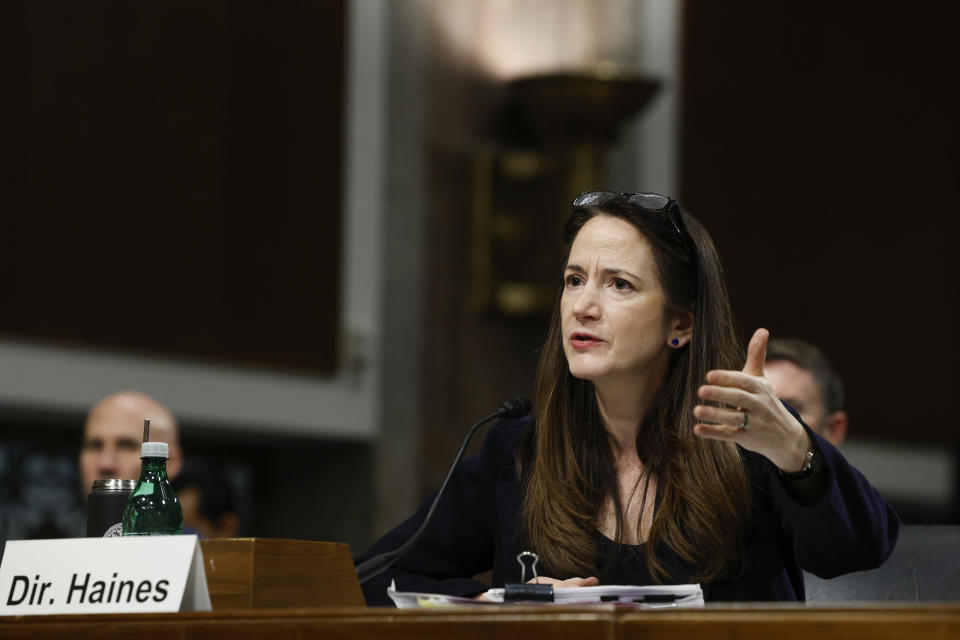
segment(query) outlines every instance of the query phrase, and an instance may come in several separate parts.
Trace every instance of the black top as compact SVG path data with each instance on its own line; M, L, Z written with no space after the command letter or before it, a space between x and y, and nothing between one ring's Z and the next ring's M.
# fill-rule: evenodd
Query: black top
M804 596L802 569L825 578L879 566L889 555L897 539L899 520L890 506L853 466L830 443L808 430L815 446L823 453L825 490L818 500L797 502L774 465L761 455L741 450L751 483L753 510L743 571L733 580L702 585L706 601L802 600ZM491 587L520 581L521 567L516 557L522 550L517 535L521 496L513 459L523 430L531 424L529 419L499 421L490 430L480 454L463 460L422 539L395 565L362 585L368 605L391 605L385 590L394 579L398 590L473 596ZM419 527L433 497L420 506L414 515L381 538L356 561L397 548ZM642 559L643 547L622 555L607 583L644 585L653 583ZM688 583L691 571L669 548L662 550L661 562L670 568L672 584ZM609 558L614 543L598 533L598 550L603 558ZM483 584L472 577L493 569L492 585ZM539 574L562 579L570 576L550 576L549 569L540 565Z
M602 581L609 584L630 585L643 585L656 584L646 564L646 544L634 545L619 544L599 533L596 535L598 554L601 558L607 559L618 558L615 566L609 566L609 561L600 567L599 573L603 577ZM671 576L685 573L685 568L680 564L676 564L671 572ZM680 577L676 582L681 583L688 582Z

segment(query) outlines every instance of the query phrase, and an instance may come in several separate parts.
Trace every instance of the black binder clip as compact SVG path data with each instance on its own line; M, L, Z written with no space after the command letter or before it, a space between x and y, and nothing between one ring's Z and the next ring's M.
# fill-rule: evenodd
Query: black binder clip
M504 601L523 601L554 602L553 586L549 584L538 584L539 577L536 569L539 559L535 553L528 551L524 551L517 555L517 560L521 567L521 584L504 584ZM531 562L531 571L535 584L526 584L526 569L525 558L529 558Z

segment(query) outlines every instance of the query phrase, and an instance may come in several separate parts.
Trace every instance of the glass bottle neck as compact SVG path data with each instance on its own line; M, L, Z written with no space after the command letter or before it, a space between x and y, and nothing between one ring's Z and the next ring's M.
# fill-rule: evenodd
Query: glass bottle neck
M151 474L156 474L166 477L166 463L167 459L162 457L144 457L142 460L142 475Z

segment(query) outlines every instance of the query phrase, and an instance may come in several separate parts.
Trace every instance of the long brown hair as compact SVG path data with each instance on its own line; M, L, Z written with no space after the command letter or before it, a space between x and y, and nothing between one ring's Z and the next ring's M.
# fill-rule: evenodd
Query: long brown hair
M564 267L575 237L587 221L598 214L616 217L633 224L651 245L668 313L693 311L693 334L690 343L672 352L669 370L651 409L640 427L636 445L641 462L657 477L659 499L647 541L646 563L653 577L661 581L670 579L658 552L667 546L692 568L690 580L704 582L731 577L740 569L745 535L750 515L749 481L737 448L732 443L702 439L693 434L698 389L710 369L738 369L742 364L742 352L717 251L707 232L694 218L682 212L679 226L664 212L646 210L618 196L599 207L575 207L565 229ZM598 575L597 524L601 506L609 495L614 500L617 542L621 542L624 517L618 490L611 443L600 415L592 382L571 376L564 352L560 312L561 290L554 307L549 333L538 366L535 422L526 432L516 457L522 485L521 534L557 578L579 575Z

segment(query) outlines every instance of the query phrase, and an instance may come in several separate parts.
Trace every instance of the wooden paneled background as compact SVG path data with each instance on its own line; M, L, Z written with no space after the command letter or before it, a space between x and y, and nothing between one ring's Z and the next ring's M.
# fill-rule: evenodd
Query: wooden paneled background
M189 357L332 372L336 365L340 259L345 3L240 1L135 3L101 0L88 2L11 0L0 7L5 75L0 117L0 211L0 289L3 293L0 334Z

